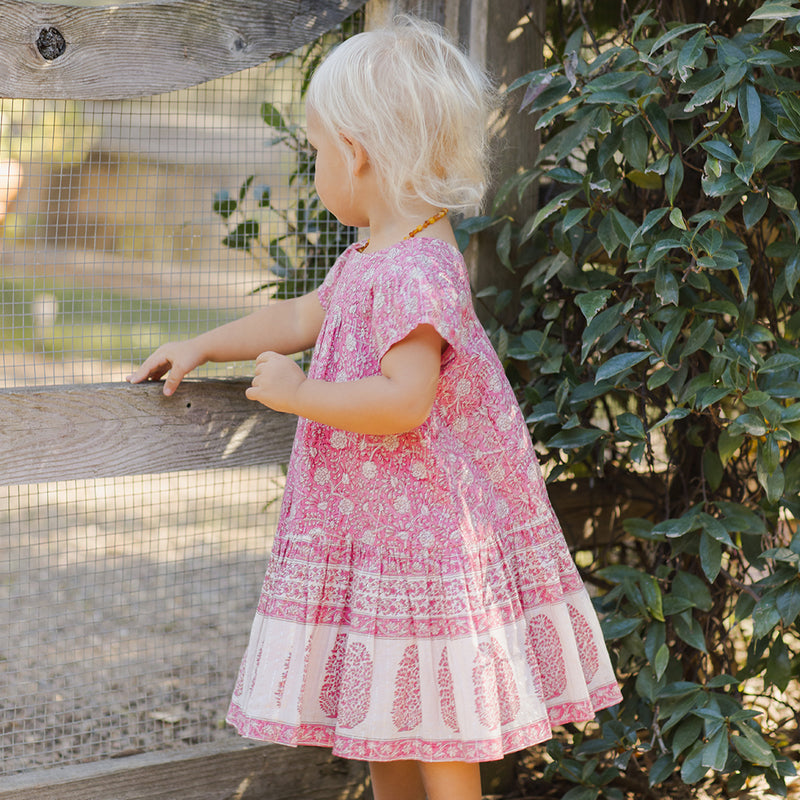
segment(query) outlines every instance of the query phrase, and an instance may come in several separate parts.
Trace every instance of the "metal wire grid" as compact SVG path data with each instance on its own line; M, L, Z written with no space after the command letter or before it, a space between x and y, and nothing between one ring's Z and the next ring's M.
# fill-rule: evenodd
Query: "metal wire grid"
M274 104L287 128L304 121L299 91L302 75L297 57L160 97L124 102L0 101L0 387L120 380L161 341L192 335L266 303L275 290L253 291L279 275L285 292L311 245L322 242L329 248L314 263L328 266L353 235L323 218L311 220L306 203L313 167L264 122L264 101ZM0 774L234 737L222 720L256 602L282 487L282 470L277 466L12 486L0 493ZM250 365L208 365L198 375L246 375Z
M5 576L0 594L1 629L0 712L2 719L0 758L3 773L211 741L234 735L223 725L226 704L260 583L274 519L274 500L280 496L281 482L276 474L270 479L262 468L219 472L196 472L14 487L4 492L0 542Z
M0 187L0 214L5 206L0 243L0 308L4 381L19 385L116 381L165 337L186 336L237 316L266 301L251 291L264 282L266 264L246 250L226 247L222 242L229 229L225 219L214 212L214 196L226 190L237 198L241 185L252 175L254 186L274 186L273 202L290 210L293 203L287 183L293 155L280 145L266 146L273 134L259 114L264 96L277 99L291 116L302 121L302 108L291 83L292 66L261 67L196 88L138 101L102 102L0 100L0 175L8 173L5 201ZM247 197L244 210L259 217L269 236L279 234L287 222Z

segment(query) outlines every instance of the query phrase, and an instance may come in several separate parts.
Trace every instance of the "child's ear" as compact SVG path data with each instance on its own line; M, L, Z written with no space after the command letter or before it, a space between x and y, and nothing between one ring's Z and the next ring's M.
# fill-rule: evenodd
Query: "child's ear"
M354 176L360 176L369 164L369 157L367 152L361 143L342 134L342 138L346 145L350 153L351 171Z

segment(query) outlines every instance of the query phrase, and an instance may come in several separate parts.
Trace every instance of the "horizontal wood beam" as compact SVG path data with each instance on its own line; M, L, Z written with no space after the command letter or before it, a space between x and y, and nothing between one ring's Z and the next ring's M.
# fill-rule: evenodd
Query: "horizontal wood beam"
M277 413L245 398L246 380L185 380L171 398L163 397L161 382L136 385L121 383L20 388L0 390L0 486L60 480L80 479L288 462L296 423L295 417Z
M133 5L107 3L92 7L20 0L0 0L0 98L117 99L156 94L190 86L263 63L312 41L360 8L366 0L161 0L143 0Z
M276 745L257 746L228 743L224 745L198 745L185 752L162 752L73 766L57 768L4 777L0 789L0 800L155 800L323 800L354 800L368 797L366 763L348 762L332 756L328 750L312 747L289 748Z

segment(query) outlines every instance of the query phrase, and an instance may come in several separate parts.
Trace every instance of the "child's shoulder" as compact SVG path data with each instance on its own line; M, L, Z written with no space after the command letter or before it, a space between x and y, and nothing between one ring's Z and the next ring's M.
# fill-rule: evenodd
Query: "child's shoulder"
M423 237L413 237L396 243L390 247L372 254L376 270L383 272L416 272L420 274L427 273L442 276L446 275L459 276L466 271L463 256L455 246L443 239Z
M374 279L377 284L412 284L420 287L429 286L432 290L459 291L468 287L468 277L463 257L456 247L442 239L422 238L417 237L399 242L376 256Z

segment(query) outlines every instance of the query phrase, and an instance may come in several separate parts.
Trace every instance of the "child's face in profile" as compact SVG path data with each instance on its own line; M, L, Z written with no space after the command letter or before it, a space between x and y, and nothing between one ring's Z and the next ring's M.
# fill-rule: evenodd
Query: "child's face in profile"
M354 204L353 176L341 142L334 138L322 124L317 113L309 107L307 114L307 137L309 142L316 151L315 178L316 191L324 205L343 225L363 225Z

